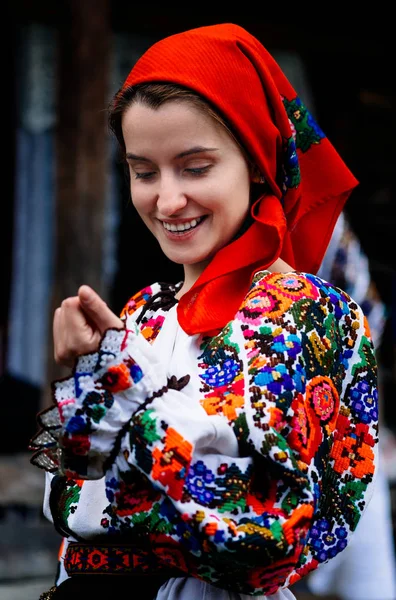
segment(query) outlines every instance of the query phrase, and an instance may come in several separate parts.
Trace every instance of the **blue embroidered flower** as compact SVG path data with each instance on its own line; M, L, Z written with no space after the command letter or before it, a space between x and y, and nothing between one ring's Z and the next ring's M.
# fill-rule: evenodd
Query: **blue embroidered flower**
M213 488L207 485L210 484L215 480L215 476L205 465L203 461L199 461L191 466L186 481L186 486L191 497L201 504L205 505L205 506L210 504L214 497L214 493Z
M201 542L196 539L194 530L187 522L181 521L176 525L176 533L181 542L188 550L193 552L201 550Z
M232 382L237 374L239 373L240 368L238 363L234 359L229 358L224 361L220 364L215 366L210 366L201 376L206 383L212 387L220 387L227 384Z
M285 353L294 360L301 351L301 343L300 339L297 335L289 334L285 340L284 333L274 338L274 343L272 344L272 348L275 352L280 353Z
M351 400L351 407L357 418L366 424L378 419L378 393L376 389L371 394L371 388L367 381L361 380L355 388L350 392Z
M320 562L324 562L335 556L347 546L347 537L348 533L345 527L341 526L332 531L329 522L325 519L320 519L317 523L311 530L310 534L311 540L310 544L316 558Z
M68 423L66 427L66 431L70 433L85 433L90 431L90 427L89 425L84 418L80 415L76 415L71 418Z
M117 479L113 477L111 479L107 480L106 481L106 491L105 489L106 496L109 502L113 502L114 500L114 491L118 490L119 488L119 483Z
M135 363L131 365L130 365L129 369L131 376L132 380L135 384L139 382L142 378L143 377L143 373L140 367Z
M165 519L167 521L171 523L175 520L177 520L178 514L178 513L173 503L166 497L165 496L163 500L160 504L159 511L159 515Z
M266 386L273 394L277 395L281 394L283 390L294 390L294 385L293 380L288 373L285 364L277 364L279 365L264 367L254 378L254 383L259 386Z
M297 363L294 367L295 369L293 376L294 387L297 392L304 393L306 386L306 373L305 368L301 365Z

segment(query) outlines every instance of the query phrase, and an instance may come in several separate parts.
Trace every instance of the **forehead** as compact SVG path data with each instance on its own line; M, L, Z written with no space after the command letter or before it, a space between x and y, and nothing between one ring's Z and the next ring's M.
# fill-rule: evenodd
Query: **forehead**
M196 144L213 146L215 144L225 147L235 143L224 128L213 118L189 102L185 101L170 101L155 109L141 103L134 103L126 109L122 119L122 129L127 151L131 152L154 144L156 148L167 147L194 142Z

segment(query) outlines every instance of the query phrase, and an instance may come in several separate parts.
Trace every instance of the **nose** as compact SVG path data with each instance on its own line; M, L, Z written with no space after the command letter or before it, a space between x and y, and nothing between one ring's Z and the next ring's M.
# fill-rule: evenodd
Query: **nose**
M169 217L181 211L187 205L187 199L185 193L184 193L180 184L175 177L162 176L160 183L160 187L158 192L157 205L158 210L162 216Z

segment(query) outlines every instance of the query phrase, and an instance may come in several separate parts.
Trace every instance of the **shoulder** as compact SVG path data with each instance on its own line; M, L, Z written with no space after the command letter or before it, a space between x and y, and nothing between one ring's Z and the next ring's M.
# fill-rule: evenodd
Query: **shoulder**
M272 321L277 320L282 321L286 316L295 322L299 322L314 319L316 325L330 316L339 321L346 318L353 321L363 321L362 309L345 291L315 275L301 272L292 272L284 273L264 271L258 271L253 276L250 287L240 307L237 317L245 321L258 324L264 320Z

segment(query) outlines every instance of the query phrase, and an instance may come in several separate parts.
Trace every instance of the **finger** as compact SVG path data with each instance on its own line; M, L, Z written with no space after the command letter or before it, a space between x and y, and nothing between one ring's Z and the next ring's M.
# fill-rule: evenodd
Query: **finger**
M57 362L64 365L73 366L74 362L76 356L82 353L91 351L100 336L98 331L96 337L91 325L87 323L87 319L85 314L81 308L79 298L77 296L67 298L63 300L61 306L54 315L54 338L55 354Z
M72 350L80 345L80 342L84 340L88 340L92 337L93 333L91 324L87 322L87 318L81 307L78 296L65 298L62 302L59 323L60 321L60 340L67 348Z
M78 295L82 309L95 323L101 333L102 333L109 328L123 328L123 322L111 311L107 305L93 289L86 285L84 285L79 288Z
M75 359L75 355L71 352L67 350L68 346L68 342L67 337L68 331L65 325L65 314L61 307L58 307L54 313L53 326L54 359L57 364L72 367L74 366Z
M59 358L58 359L59 337L60 330L61 314L61 308L59 307L55 310L53 320L53 339L54 357L56 362L58 362Z

